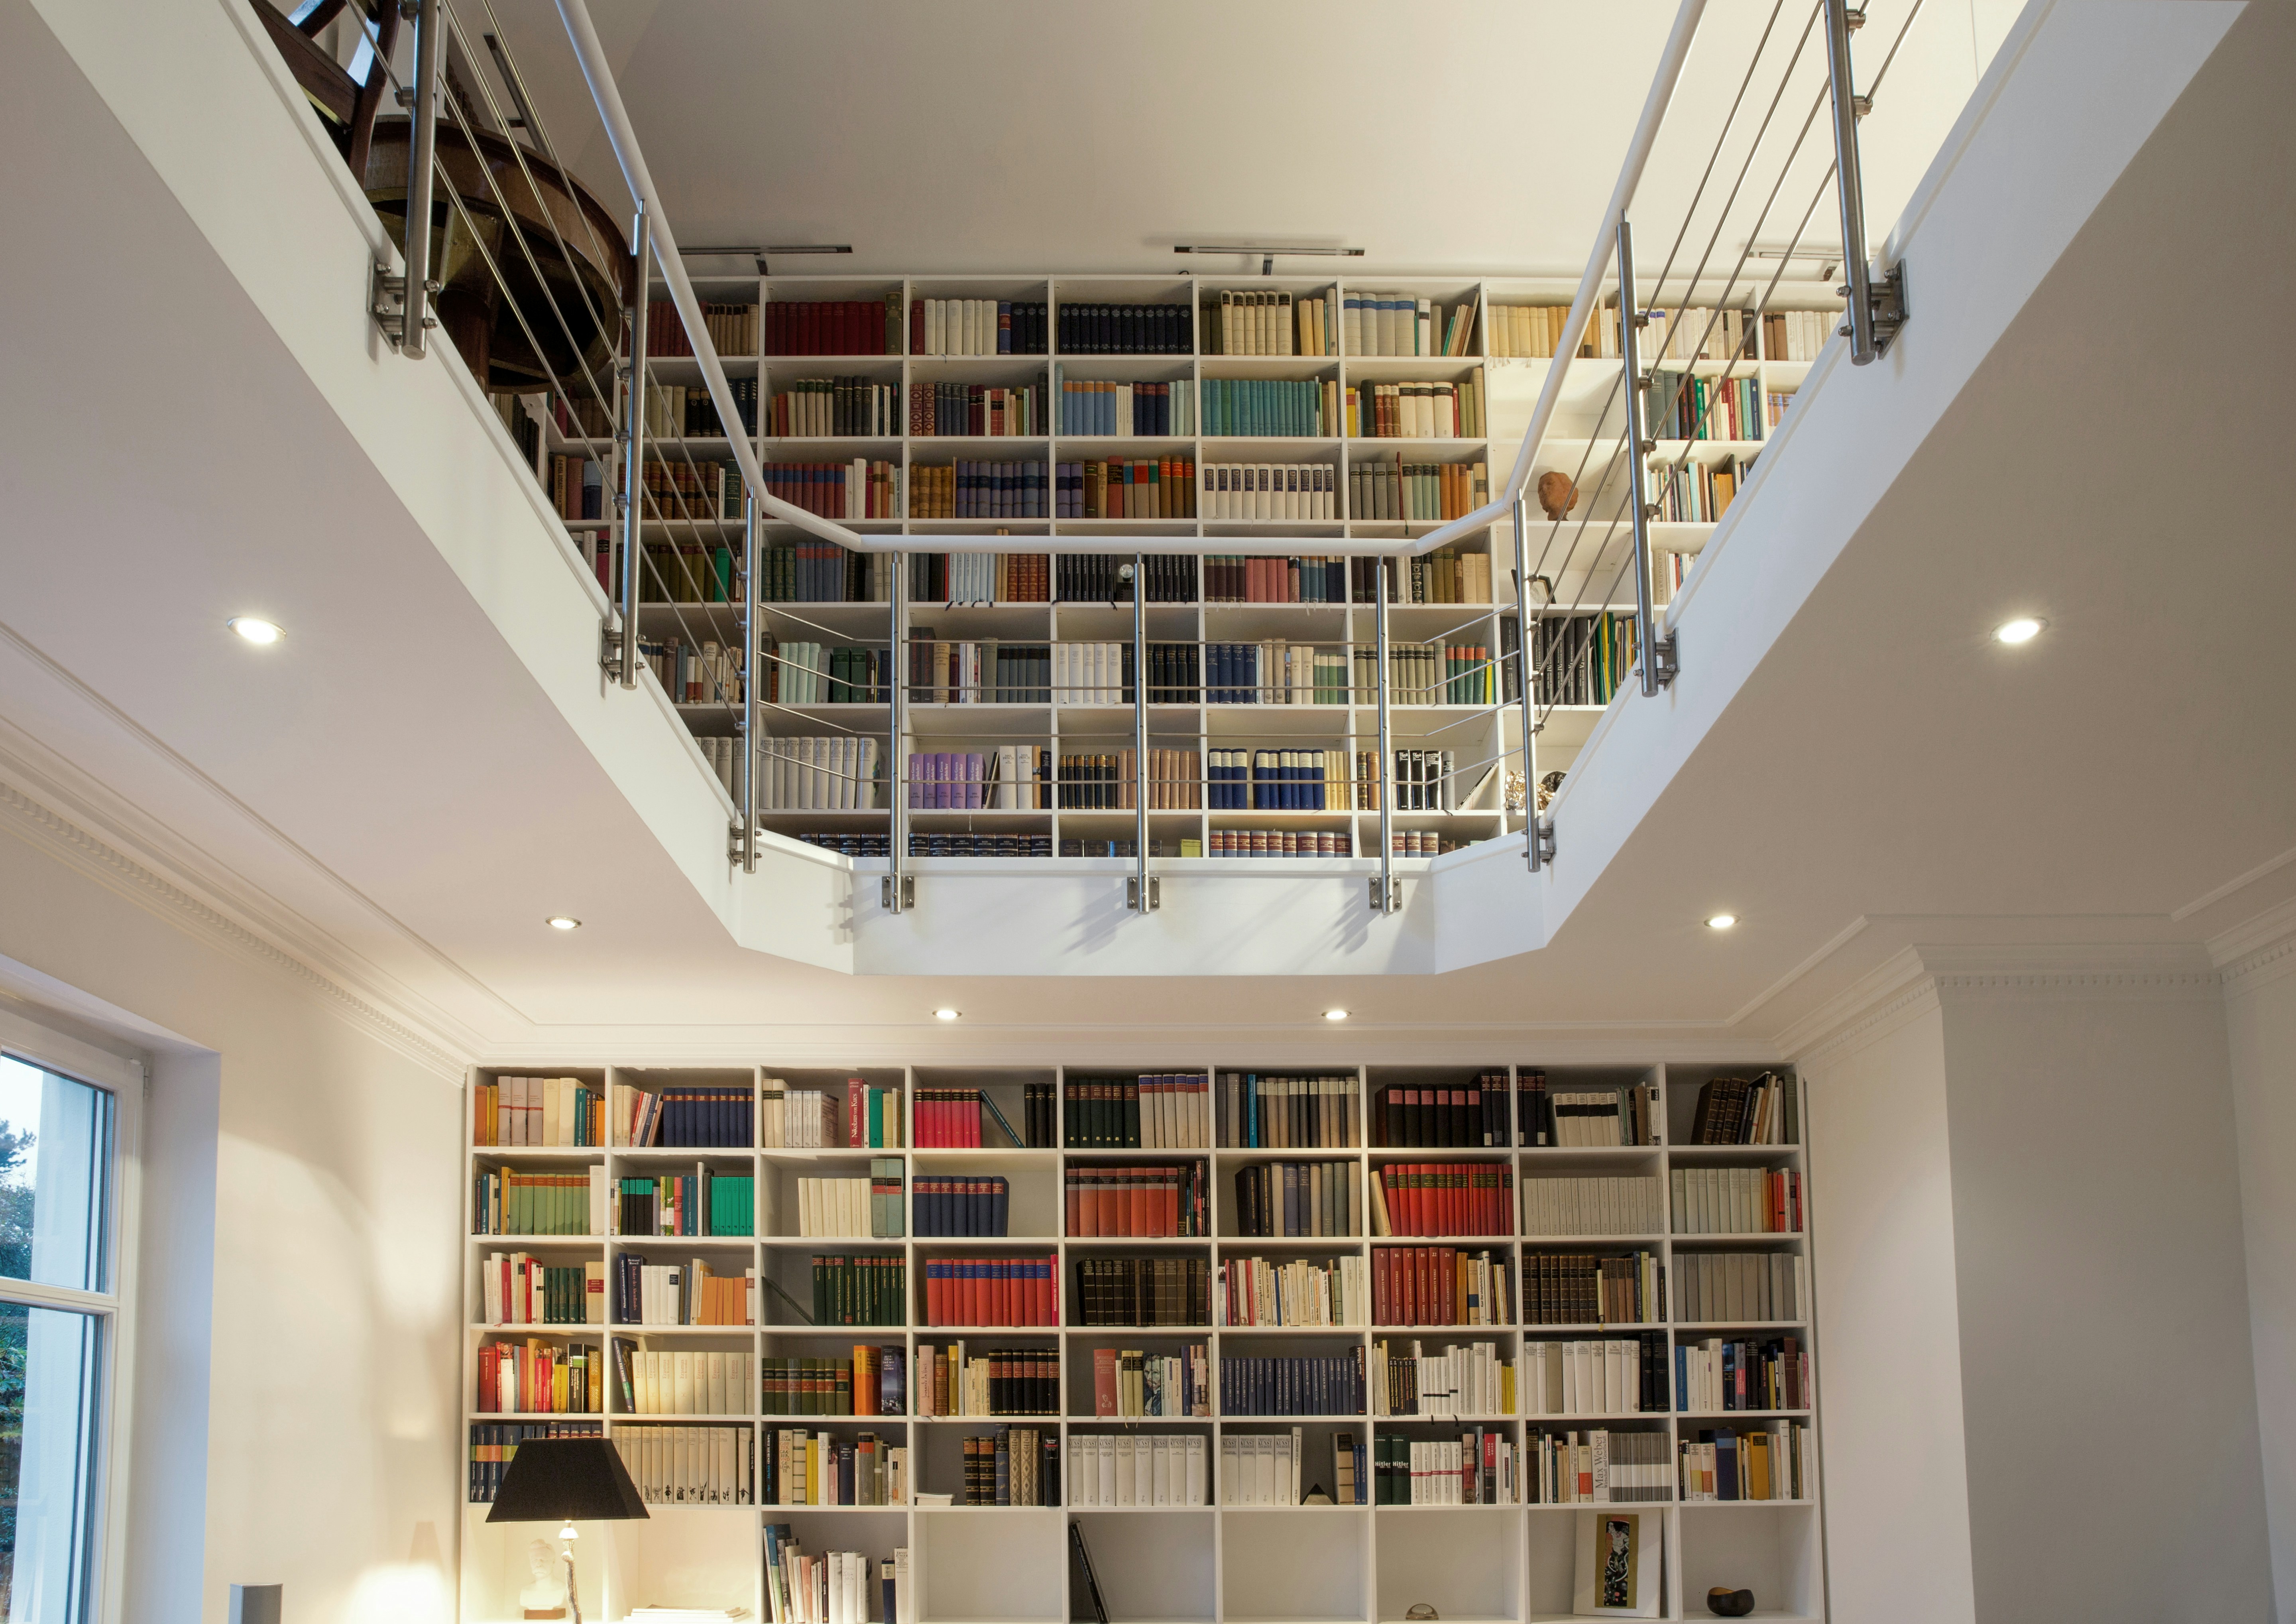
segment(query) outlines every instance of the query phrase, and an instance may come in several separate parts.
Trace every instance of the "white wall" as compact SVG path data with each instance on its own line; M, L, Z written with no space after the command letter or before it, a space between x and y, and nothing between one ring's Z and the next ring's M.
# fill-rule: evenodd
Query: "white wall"
M1866 1624L1942 1624L1975 1618L1956 1301L1952 1173L1941 1014L1931 998L1900 1013L1893 1029L1806 1061L1816 1337L1830 1598L1833 1616Z
M231 1581L284 1582L290 1619L391 1621L447 1617L443 1572L407 1568L417 1546L451 1555L461 1482L458 1382L459 1088L347 1020L319 988L201 929L161 891L12 818L0 848L0 954L185 1039L157 1044L146 1134L125 1617L147 1624L223 1619Z
M2245 1221L2247 1281L2267 1510L2277 1603L2276 1620L2296 1620L2296 943L2282 942L2276 959L2230 977L2225 1003L2231 1077L2238 1136L2241 1196Z

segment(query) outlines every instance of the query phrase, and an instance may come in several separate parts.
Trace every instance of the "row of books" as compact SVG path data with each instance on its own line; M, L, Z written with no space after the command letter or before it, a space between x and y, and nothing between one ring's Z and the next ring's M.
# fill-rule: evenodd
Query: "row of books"
M1224 291L1204 305L1204 354L1240 356L1323 356L1337 354L1338 324L1331 320L1332 302L1328 296L1298 297L1288 291Z
M1060 407L1057 431L1063 436L1187 437L1196 434L1194 390L1187 381L1133 382L1070 379L1059 368Z
M1476 308L1472 300L1446 308L1440 302L1400 293L1349 290L1341 297L1341 335L1347 355L1389 357L1416 356L1465 357L1471 353Z
M1070 1505L1080 1508L1114 1508L1159 1506L1201 1506L1209 1504L1208 1440L1204 1433L1160 1434L1128 1432L1070 1435Z
M1210 1233L1206 1166L1201 1161L1160 1166L1070 1166L1064 1170L1064 1234L1076 1238L1172 1238L1201 1236Z
M699 462L683 455L664 455L648 458L641 465L642 516L655 522L670 523L692 521L739 518L746 490L738 471L730 463Z
M762 810L872 809L880 805L877 783L880 740L865 734L846 734L827 735L763 736L758 740L758 805Z
M648 382L645 389L645 432L649 439L723 439L727 431L708 386ZM728 379L728 388L745 433L755 434L758 429L758 381L754 378Z
M909 554L911 599L919 603L974 604L1004 603L1044 603L1050 600L1051 557L1046 554ZM924 628L912 628L913 636Z
M597 1260L571 1264L548 1264L524 1252L493 1252L487 1254L479 1271L480 1289L480 1322L490 1325L547 1324L559 1325L603 1324L605 1317L604 1263Z
M468 1494L471 1504L493 1504L504 1474L519 1444L532 1439L603 1436L603 1423L595 1422L553 1422L529 1423L480 1423L471 1425Z
M1674 1232L1680 1234L1727 1234L1758 1233L1798 1233L1803 1228L1801 1175L1793 1170L1751 1168L1672 1169L1670 1177Z
M1814 360L1841 322L1840 311L1796 310L1792 311L1765 311L1762 319L1762 348L1766 358L1795 361Z
M1569 312L1568 305L1494 305L1486 309L1486 333L1490 355L1496 357L1545 358L1555 357Z
M1515 1448L1511 1439L1484 1427L1464 1430L1457 1438L1422 1439L1397 1432L1374 1435L1372 1466L1375 1504L1438 1505L1517 1504L1522 1497Z
M1332 1259L1283 1261L1258 1258L1226 1258L1218 1264L1214 1299L1219 1325L1226 1326L1348 1326L1363 1325L1371 1308L1363 1259L1344 1256ZM1374 1267L1386 1253L1374 1254Z
M696 1258L683 1265L648 1263L641 1254L623 1252L613 1259L613 1324L634 1325L743 1325L759 1323L758 1275L754 1270L720 1275L705 1260Z
M501 1076L472 1085L474 1147L565 1147L600 1146L604 1141L604 1098L602 1087L579 1079Z
M610 1112L617 1126L615 1144L636 1147L746 1147L754 1143L755 1100L748 1085L702 1085L680 1083L658 1091L616 1084L610 1101Z
M800 1177L796 1180L799 1213L799 1234L803 1237L898 1238L904 1234L903 1162L898 1158L872 1159L867 1177Z
M1039 519L1048 516L1046 464L1035 461L996 462L964 460L949 464L912 467L910 517L920 520L939 518Z
M908 1323L909 1295L905 1259L898 1255L860 1256L817 1254L811 1259L811 1324L818 1327L846 1326L902 1326Z
M474 1411L484 1414L598 1414L603 1407L603 1383L593 1363L597 1350L578 1343L562 1346L533 1339L521 1342L491 1341L482 1344L477 1353L477 1390Z
M1342 603L1349 601L1348 559L1344 557L1282 557L1209 554L1202 558L1202 596L1205 603Z
M1360 1235L1363 1232L1362 1166L1351 1161L1270 1161L1236 1169L1234 1175L1235 1233L1245 1237L1319 1238Z
M1188 304L1062 303L1058 312L1058 342L1063 354L1192 354L1194 345Z
M865 1431L848 1439L825 1431L808 1432L800 1429L769 1429L760 1438L760 1474L763 1502L769 1505L826 1506L906 1505L910 1497L908 1449ZM833 1607L828 1619L840 1619Z
M891 437L902 433L898 386L857 375L791 380L788 388L773 394L765 432L773 438ZM910 433L921 432L914 416L915 395L921 386L913 386Z
M970 1257L926 1260L922 1266L925 1291L923 1324L932 1326L1050 1326L1059 1325L1057 1259L1050 1254L1009 1258Z
M856 1416L906 1415L906 1349L898 1343L856 1345L851 1357L767 1356L760 1360L760 1410L764 1415Z
M1415 1339L1404 1343L1379 1338L1373 1342L1369 1364L1371 1414L1375 1416L1421 1416L1445 1420L1513 1415L1517 1369L1513 1362L1501 1359L1496 1341L1476 1341L1462 1346L1447 1343L1440 1351L1430 1353L1424 1341Z
M1204 1416L1210 1414L1210 1366L1205 1345L1198 1342L1172 1354L1102 1347L1093 1350L1094 1415L1104 1418L1145 1418Z
M898 1148L904 1144L904 1095L898 1085L871 1085L860 1079L849 1079L845 1094L846 1144L850 1147Z
M644 543L639 595L642 603L729 603L734 591L734 554L731 544L686 537L672 540ZM734 668L730 660L727 667L729 677Z
M919 1348L918 1414L937 1416L1021 1415L1055 1415L1059 1414L1060 1353L1054 1348L992 1348L976 1355L962 1341L946 1345L926 1345Z
M1368 383L1350 387L1346 393L1341 425L1344 434L1357 438L1435 439L1482 439L1487 431L1480 379L1472 376L1457 381Z
M1068 1079L1062 1084L1063 1142L1071 1149L1161 1150L1205 1147L1208 1141L1210 1079L1203 1074L1148 1074L1136 1078Z
M619 1337L611 1343L623 1410L638 1415L746 1415L751 1407L749 1389L750 1357L746 1350L647 1349Z
M1341 388L1337 380L1207 377L1200 384L1202 431L1206 436L1311 438L1337 435L1341 431Z
M1085 1325L1200 1327L1207 1324L1209 1270L1204 1257L1162 1254L1151 1256L1079 1258L1074 1260L1078 1324Z
M1710 1339L1696 1343L1677 1343L1674 1351L1676 1386L1683 1411L1700 1415L1746 1410L1798 1410L1811 1407L1810 1354L1799 1338L1789 1336L1764 1341Z
M1048 432L1046 392L1042 383L1012 387L951 382L911 384L907 431L914 437L1038 438Z
M919 299L910 301L910 353L920 356L978 356L1045 353L1048 308L1044 301Z
M1221 1146L1252 1149L1345 1149L1362 1144L1360 1082L1351 1074L1297 1075L1231 1071L1219 1074L1214 1102Z
M1523 1234L1535 1236L1648 1235L1664 1232L1660 1181L1654 1177L1527 1177L1523 1182ZM1677 1213L1682 1211L1681 1169L1675 1170Z
M1668 1336L1664 1332L1644 1332L1634 1337L1557 1341L1524 1341L1521 1391L1526 1415L1596 1415L1664 1412L1669 1408Z
M615 1204L616 1234L627 1236L699 1236L744 1237L755 1234L755 1179L750 1174L724 1175L698 1162L693 1174L666 1174L619 1179Z
M1652 517L1660 522L1710 523L1718 521L1752 471L1755 458L1735 455L1716 462L1693 461L1686 455L1672 462L1654 463L1649 470L1648 496L1654 510Z
M1269 639L1252 643L1224 641L1202 644L1202 702L1213 704L1342 704L1349 699L1345 648ZM1195 695L1188 694L1185 702L1195 702Z
M1802 1422L1778 1421L1760 1430L1700 1429L1695 1438L1677 1442L1678 1480L1681 1500L1685 1502L1808 1500L1813 1497L1816 1471L1811 1430Z
M900 297L898 291L887 293L882 300L771 300L764 308L764 354L768 357L898 355L902 349Z
M837 1109L838 1100L823 1089L791 1089L785 1079L768 1077L761 1079L758 1094L759 1144L767 1148L825 1148L843 1144Z
M1798 1098L1791 1079L1765 1071L1753 1079L1717 1078L1701 1084L1693 1111L1689 1142L1701 1144L1791 1144L1799 1143Z
M1344 833L1275 830L1219 829L1210 832L1203 857L1231 858L1272 857L1280 858L1346 857L1353 856L1350 836Z
M1622 679L1636 668L1635 629L1633 615L1621 612L1535 619L1530 658L1535 674L1535 697L1542 705L1606 706Z
M509 1169L480 1169L473 1174L472 1234L537 1235L594 1235L605 1233L607 1183L603 1166L593 1166L585 1169L544 1173L521 1173Z
M902 515L901 473L898 463L857 456L840 463L769 462L762 465L767 488L771 495L816 515L840 520L898 519Z
M1390 603L1405 604L1459 603L1479 604L1492 602L1492 560L1488 553L1465 551L1454 544L1407 559L1359 559L1353 561L1355 602L1366 603L1374 598L1376 572L1383 569L1388 578ZM1473 464L1478 505L1484 498L1482 464ZM1360 503L1354 510L1358 517L1372 517ZM1375 490L1363 500L1368 502L1378 494Z
M794 1540L791 1524L766 1525L767 1616L774 1624L868 1624L873 1615L886 1624L915 1624L916 1601L908 1549L899 1546L888 1557L873 1559L855 1552L808 1553ZM718 1620L662 1620L660 1624L720 1624ZM654 1624L633 1612L630 1624ZM730 1615L721 1624L737 1624L739 1613Z
M701 305L706 334L721 357L748 357L758 354L760 332L758 307L753 303L706 302ZM692 357L695 352L675 301L664 299L648 300L646 351L649 357Z
M1042 1506L1061 1505L1057 1430L1000 1425L992 1435L967 1435L963 1440L963 1505L970 1506Z
M884 651L873 648L767 637L760 651L761 699L790 706L849 703L884 703L889 697L889 662Z
M1366 1391L1365 1350L1359 1346L1337 1356L1246 1357L1223 1356L1219 1361L1219 1407L1223 1416L1331 1415L1364 1414Z
M1660 1431L1597 1429L1587 1431L1535 1432L1528 1441L1529 1464L1526 1485L1533 1504L1626 1504L1670 1501L1673 1497L1667 1435Z
M551 455L544 464L543 481L553 509L562 519L605 521L611 517L607 510L607 472L604 463L596 458L568 455Z
M1483 1161L1445 1163L1391 1162L1371 1170L1374 1234L1407 1236L1503 1235L1512 1233L1514 1171L1503 1162Z
M1644 421L1646 439L1660 440L1709 440L1757 441L1766 438L1761 380L1751 374L1717 378L1671 369L1653 368L1644 391Z
M1527 1252L1521 1260L1523 1323L1529 1325L1617 1325L1660 1324L1666 1318L1665 1269L1655 1252L1639 1251L1628 1254L1602 1255Z
M1809 1302L1806 1257L1782 1252L1725 1252L1682 1251L1674 1258L1679 1289L1677 1318L1684 1324L1749 1324L1800 1321L1805 1317Z
M910 699L918 703L1047 703L1054 663L1077 664L1088 657L1055 651L1098 648L1103 645L1010 643L996 639L948 640L931 636L932 627L917 627L909 641Z
M770 542L760 548L759 594L761 601L771 603L890 603L892 563L890 554L851 553L832 542L809 540L801 542Z
M1482 460L1471 463L1406 463L1399 460L1350 462L1349 472L1349 506L1351 518L1372 521L1432 522L1461 518L1490 501L1487 465ZM1487 583L1484 598L1472 601L1488 602Z
M1064 603L1112 603L1130 597L1125 578L1120 574L1130 561L1109 554L1064 554L1058 557L1055 572L1058 600ZM1145 560L1146 603L1193 603L1196 597L1194 560L1177 554L1150 554ZM1178 464L1183 496L1193 513L1194 469L1184 461Z
M1043 1117L1049 1084L1031 1081L1024 1085L1023 1111L1025 1128L1017 1134L1001 1109L985 1089L976 1086L938 1086L918 1089L916 1132L918 1148L980 1148L984 1144L981 1111L985 1107L1007 1142L1016 1146L1031 1146L1050 1143L1037 1136L1044 1131Z
M1754 312L1748 308L1650 306L1638 348L1639 357L1645 366L1657 360L1725 362L1747 359L1754 356L1756 344ZM1605 353L1618 354L1615 347Z
M1184 455L1063 463L1055 465L1055 517L1065 519L1148 519L1194 517L1198 510L1195 463ZM1112 568L1122 561L1110 560Z
M1512 1096L1510 1080L1505 1072L1484 1072L1467 1084L1454 1086L1387 1085L1380 1088L1374 1100L1373 1120L1380 1130L1379 1144L1394 1147L1505 1147L1511 1141L1511 1127L1506 1111Z
M1301 1505L1305 1445L1299 1427L1282 1432L1246 1434L1225 1433L1220 1439L1219 1493L1222 1505L1256 1506Z
M1217 521L1339 521L1335 469L1329 463L1206 463L1202 472L1201 504L1202 517Z
M1344 809L1347 797L1332 795L1333 775L1347 775L1353 767L1349 751L1308 750L1213 750L1208 752L1206 799L1212 810L1308 810Z
M1511 1266L1504 1251L1431 1247L1382 1247L1373 1251L1373 1311L1375 1324L1398 1325L1512 1325L1515 1316Z
M1009 1233L1011 1182L1003 1176L972 1174L955 1177L920 1176L914 1180L914 1232L918 1238L1003 1238Z

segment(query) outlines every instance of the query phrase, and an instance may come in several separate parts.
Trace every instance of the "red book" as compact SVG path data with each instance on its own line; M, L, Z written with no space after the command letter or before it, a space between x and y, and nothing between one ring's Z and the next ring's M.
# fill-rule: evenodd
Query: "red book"
M847 1136L846 1144L847 1147L865 1146L867 1139L865 1120L865 1084L861 1079L854 1078L847 1080Z
M1054 1326L1060 1323L1058 1302L1058 1272L1054 1257L1047 1256L1037 1260L1037 1316L1035 1323L1043 1326Z
M1117 1375L1117 1354L1114 1349L1103 1348L1094 1350L1094 1382L1096 1415L1112 1417L1118 1414Z
M925 349L925 330L926 321L924 301L915 299L912 303L910 316L909 351L913 354L922 355Z

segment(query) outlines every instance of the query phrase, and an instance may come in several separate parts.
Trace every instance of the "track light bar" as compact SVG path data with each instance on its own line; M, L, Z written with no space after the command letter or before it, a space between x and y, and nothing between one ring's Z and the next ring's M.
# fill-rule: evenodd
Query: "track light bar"
M1177 254L1235 254L1261 256L1261 275L1274 275L1274 259L1279 256L1345 257L1363 258L1367 251L1362 248L1320 246L1208 245L1179 245L1173 250Z
M750 257L754 258L759 275L769 275L767 256L834 255L850 255L855 251L851 245L736 245L682 248L680 258Z

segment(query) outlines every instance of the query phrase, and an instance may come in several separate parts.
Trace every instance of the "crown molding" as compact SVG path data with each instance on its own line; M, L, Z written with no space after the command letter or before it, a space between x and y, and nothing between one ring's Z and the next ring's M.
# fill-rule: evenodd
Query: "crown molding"
M1936 1005L1936 988L1915 947L1901 949L1813 1011L1780 1031L1777 1045L1799 1069L1816 1069L1875 1042Z
M2242 996L2296 972L2296 898L2292 898L2210 939L2208 947L2228 996Z
M459 1054L317 971L301 958L135 858L101 840L12 782L0 778L0 818L12 833L156 916L190 931L245 961L283 973L320 997L333 1012L406 1058L443 1079L460 1083L465 1062Z
M1915 947L1923 966L1934 978L1941 1000L2075 1002L2102 999L2182 1002L2210 1001L2221 997L2221 980L2204 947L2196 943L2038 944L2005 946L1933 945Z

